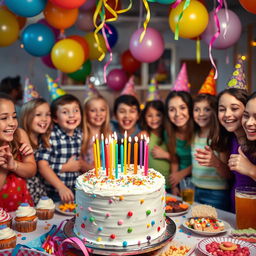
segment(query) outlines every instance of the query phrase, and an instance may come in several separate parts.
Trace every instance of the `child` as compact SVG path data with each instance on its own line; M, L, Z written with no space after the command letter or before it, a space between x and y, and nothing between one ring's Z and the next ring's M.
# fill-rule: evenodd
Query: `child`
M164 105L162 101L158 100L154 100L146 103L145 107L142 112L141 120L143 129L142 133L146 132L146 135L150 137L149 144L149 152L150 150L149 159L149 167L157 170L165 176L166 182L166 187L167 191L170 190L169 180L170 166L169 160L170 156L168 151L166 142L167 138L164 127Z
M38 99L33 99L23 105L21 111L21 116L20 118L21 122L21 126L27 133L34 152L38 149L39 141L41 141L45 147L50 147L49 143L48 145L51 128L51 116L50 107L47 101L41 98L36 98ZM46 189L41 177L37 172L37 175L27 180L27 185L30 193L33 199L36 205L41 196L46 196Z
M85 165L83 167L84 170L89 170L94 168L93 149L92 138L97 136L100 141L102 133L106 139L110 133L110 117L109 106L106 99L99 95L95 95L90 97L85 101L84 106L84 119L83 117L84 124L83 141L82 145L82 149L81 149L83 157L85 161Z
M193 103L191 95L185 91L171 91L167 96L165 105L167 116L168 124L167 129L169 141L169 147L170 157L172 161L171 164L171 168L172 172L169 178L170 183L172 187L172 193L178 196L179 192L178 185L180 181L191 173L192 162L191 153L191 146L190 146L193 134L193 120L192 116L193 107Z
M26 202L33 206L32 199L27 189L26 183L26 179L35 175L36 171L36 165L33 154L33 151L29 143L28 137L25 131L18 127L18 123L14 103L11 97L0 92L0 207L5 209L7 211L15 211L21 202Z
M200 94L195 97L194 102L193 115L195 123L195 135L191 146L192 152L192 181L195 186L195 201L204 204L208 204L220 209L228 210L228 206L226 203L226 199L229 194L227 178L229 178L230 174L227 162L227 154L214 152L211 148L211 143L217 139L219 134L219 125L216 111L217 107L217 97L209 94ZM206 154L211 155L209 162L204 161L204 155Z
M78 159L80 154L82 139L81 123L82 119L82 109L79 100L72 95L66 94L54 100L51 104L51 113L54 126L50 136L49 143L50 147L40 146L36 155L40 172L47 182L46 185L47 193L55 202L58 201L69 202L74 200L75 179L80 175L81 165L81 160Z

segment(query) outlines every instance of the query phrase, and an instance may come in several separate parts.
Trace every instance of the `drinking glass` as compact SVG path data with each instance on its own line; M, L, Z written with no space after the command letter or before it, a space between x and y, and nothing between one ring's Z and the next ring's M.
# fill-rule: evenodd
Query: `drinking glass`
M182 200L190 204L193 204L194 200L195 190L195 188L190 177L189 177L182 179L180 182L180 187Z
M238 229L256 228L256 187L237 187L235 190L235 197L236 217L236 225Z

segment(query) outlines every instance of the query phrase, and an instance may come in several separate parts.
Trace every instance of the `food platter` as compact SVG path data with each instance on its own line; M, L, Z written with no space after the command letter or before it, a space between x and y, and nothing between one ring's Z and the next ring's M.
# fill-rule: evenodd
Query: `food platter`
M56 203L55 204L56 208L55 209L56 211L64 215L71 216L75 216L76 212L75 214L75 211L64 211L60 209L60 205L61 206L64 204L62 202L58 202Z

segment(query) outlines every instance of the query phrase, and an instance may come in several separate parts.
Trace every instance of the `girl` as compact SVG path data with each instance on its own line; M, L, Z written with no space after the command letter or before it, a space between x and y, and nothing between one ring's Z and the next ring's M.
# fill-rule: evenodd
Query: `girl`
M83 169L87 171L94 168L92 137L98 136L98 139L101 139L101 134L103 134L106 139L111 132L110 129L110 117L109 106L105 98L99 95L95 95L86 100L84 104L84 130L83 137L82 150L81 148L83 158L85 161L83 165Z
M193 108L193 104L191 95L185 91L171 91L167 97L165 105L167 116L168 114L167 121L168 124L167 129L169 141L169 149L171 160L172 160L171 167L172 172L169 179L172 187L172 193L177 195L179 192L178 185L180 181L191 173L191 167L192 162L191 153L191 143L193 132L193 120L192 116Z
M27 202L31 205L33 205L32 199L27 189L26 183L26 179L35 175L36 171L36 165L33 154L33 151L29 143L28 137L26 133L23 129L18 128L17 117L14 104L11 98L7 94L0 93L0 207L4 208L7 211L15 211L21 202Z
M149 157L149 167L156 169L163 174L166 180L166 189L168 190L170 189L169 180L170 165L169 161L170 155L167 149L167 145L165 142L167 138L166 137L164 126L164 105L162 101L158 100L147 102L145 107L142 113L142 118L141 123L143 129L142 133L146 133L146 135L150 137L149 144L149 148L150 152Z
M39 99L34 99L26 103L22 106L20 119L21 121L21 126L27 133L34 152L38 149L39 145L39 141L42 141L45 147L49 147L49 138L51 130L51 116L50 107L46 100L41 98L37 98ZM27 180L27 185L30 193L36 205L41 196L46 195L46 190L40 175L37 172L37 175Z
M212 141L218 140L219 126L216 110L217 108L217 99L215 96L208 94L198 94L194 100L193 115L195 123L195 135L191 146L192 152L192 181L195 186L195 201L204 204L208 204L220 209L227 210L226 198L227 198L229 194L227 178L231 176L227 164L227 154L213 152L212 147ZM205 154L211 154L211 163L206 162L204 157L200 157Z

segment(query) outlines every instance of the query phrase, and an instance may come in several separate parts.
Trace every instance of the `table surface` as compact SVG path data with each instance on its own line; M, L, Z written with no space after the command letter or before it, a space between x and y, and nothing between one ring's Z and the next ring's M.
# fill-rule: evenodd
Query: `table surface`
M153 253L151 251L150 255L155 256L160 255L164 250L165 252L170 245L177 245L175 246L185 245L191 248L189 255L199 255L199 252L196 250L194 250L198 242L207 237L198 235L183 227L182 224L185 220L187 218L191 217L191 210L189 210L187 214L181 216L171 217L171 218L175 223L177 228L175 236L171 242L166 245L161 249ZM57 226L64 220L72 218L72 216L63 215L57 212L55 212L54 218L50 220L38 220L37 228L34 232L28 233L17 233L18 235L17 243L25 244L28 242L33 240L37 237L49 231L52 225L56 224ZM231 225L231 230L235 228L235 214L217 209L218 214L218 218L223 220L227 222ZM230 231L222 234L222 236L227 236ZM13 215L14 217L14 213L10 213Z

